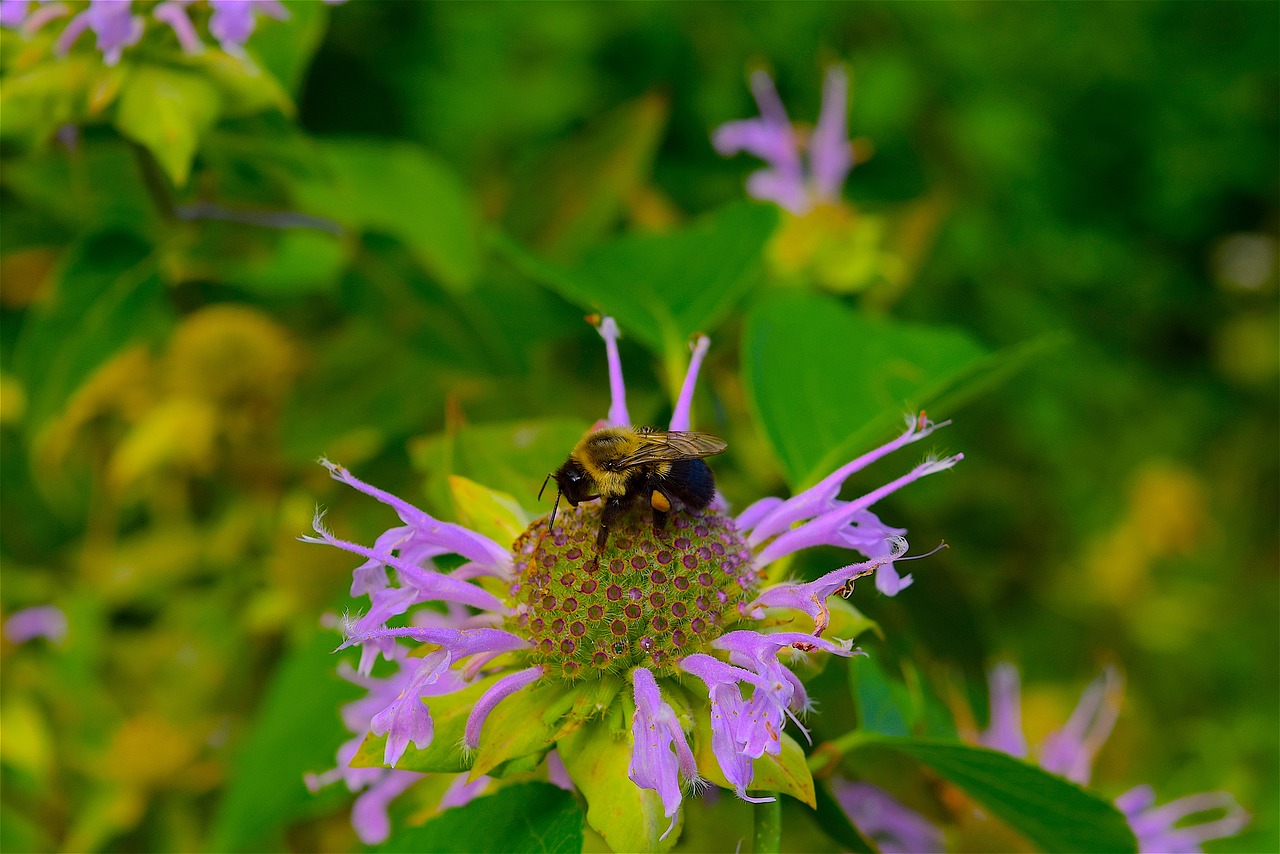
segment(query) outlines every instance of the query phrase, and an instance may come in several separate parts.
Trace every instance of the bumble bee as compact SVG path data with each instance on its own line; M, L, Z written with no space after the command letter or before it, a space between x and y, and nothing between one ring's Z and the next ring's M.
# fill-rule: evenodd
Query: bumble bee
M544 480L543 489L551 478L557 483L557 496L548 527L552 531L561 495L575 508L580 502L601 498L605 499L596 545L598 553L604 550L610 529L627 510L640 501L648 503L654 511L654 528L659 531L664 526L674 498L697 510L708 506L715 493L714 475L703 458L723 452L728 445L721 439L704 433L658 431L645 427L607 427L589 433L578 442L563 465Z

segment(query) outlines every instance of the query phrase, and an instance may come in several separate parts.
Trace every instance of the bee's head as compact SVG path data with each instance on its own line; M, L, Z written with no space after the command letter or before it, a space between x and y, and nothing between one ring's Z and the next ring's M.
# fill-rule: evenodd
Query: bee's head
M571 457L555 472L554 477L559 491L571 505L576 507L581 501L587 500L594 495L594 482L580 463Z

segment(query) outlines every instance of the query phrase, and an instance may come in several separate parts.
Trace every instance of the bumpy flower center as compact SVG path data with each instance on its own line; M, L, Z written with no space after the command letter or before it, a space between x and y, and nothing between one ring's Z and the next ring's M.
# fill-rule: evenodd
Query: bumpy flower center
M562 509L550 534L546 517L535 522L513 544L514 581L511 585L509 602L515 612L507 628L531 641L530 663L546 666L547 674L572 680L644 665L659 676L673 673L675 663L686 654L702 651L738 617L738 605L750 598L759 580L748 545L722 507L716 505L700 511L674 506L664 530L655 533L649 509L635 510L612 528L605 549L597 556L595 544L599 527L600 501Z

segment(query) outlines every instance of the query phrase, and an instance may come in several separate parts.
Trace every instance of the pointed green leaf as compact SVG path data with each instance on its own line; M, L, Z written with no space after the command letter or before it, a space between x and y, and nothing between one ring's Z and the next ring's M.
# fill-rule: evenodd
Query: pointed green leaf
M849 659L849 676L858 713L858 724L860 728L885 735L898 736L909 736L910 701L904 686L888 677L876 658L869 656L855 656Z
M422 148L412 144L360 139L331 139L318 144L323 164L328 167L329 181L298 186L299 205L305 212L328 217L353 229L382 232L403 241L424 269L452 290L468 290L480 266L477 215L466 187L447 165Z
M186 185L201 135L211 126L220 109L219 93L211 82L199 74L174 68L143 64L135 66L124 80L115 116L115 127L126 137L145 147L177 187Z
M560 742L559 752L572 779L588 802L587 821L614 851L645 852L669 850L680 837L679 825L664 839L659 839L671 823L664 815L661 801L655 791L638 787L627 777L633 744L628 736L615 736L609 721L599 721L580 729Z
M1102 851L1136 852L1136 841L1123 815L1111 804L1094 793L1032 765L993 750L943 741L920 740L861 734L846 741L847 751L855 756L862 751L892 751L926 765L943 778L965 791L972 799L1046 852Z
M320 799L308 792L302 781L305 774L334 766L334 748L347 737L337 713L338 706L355 698L359 691L334 673L333 636L320 632L288 653L277 668L255 719L235 758L214 817L210 850L230 852L272 850L283 844L282 829L302 816L330 810L347 795L337 789L327 790Z
M913 325L854 313L837 301L812 294L788 291L772 294L752 307L744 333L743 372L754 416L795 489L810 485L829 471L901 426L903 414L929 406L996 371L1004 363L960 330Z
M583 849L583 814L572 794L550 784L534 782L504 787L493 794L478 798L464 806L447 810L422 826L402 828L384 843L371 849L375 852L440 852L446 854L529 852L533 854L576 854Z
M457 475L449 475L449 482L459 523L492 539L499 544L509 547L528 526L529 518L513 497L506 493L489 489L467 478Z
M694 333L710 333L726 313L740 300L754 281L765 244L777 224L777 212L771 207L737 202L682 229L663 234L626 236L595 249L573 268L561 268L534 257L509 240L497 239L497 246L526 273L586 309L614 316L624 332L660 355L687 360L686 342Z

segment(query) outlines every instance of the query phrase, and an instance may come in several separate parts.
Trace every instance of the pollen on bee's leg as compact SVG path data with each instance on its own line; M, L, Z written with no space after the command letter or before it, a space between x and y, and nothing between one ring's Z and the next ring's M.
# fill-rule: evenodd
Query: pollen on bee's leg
M664 494L654 489L651 496L651 506L656 510L662 513L670 512L671 507L670 502Z

